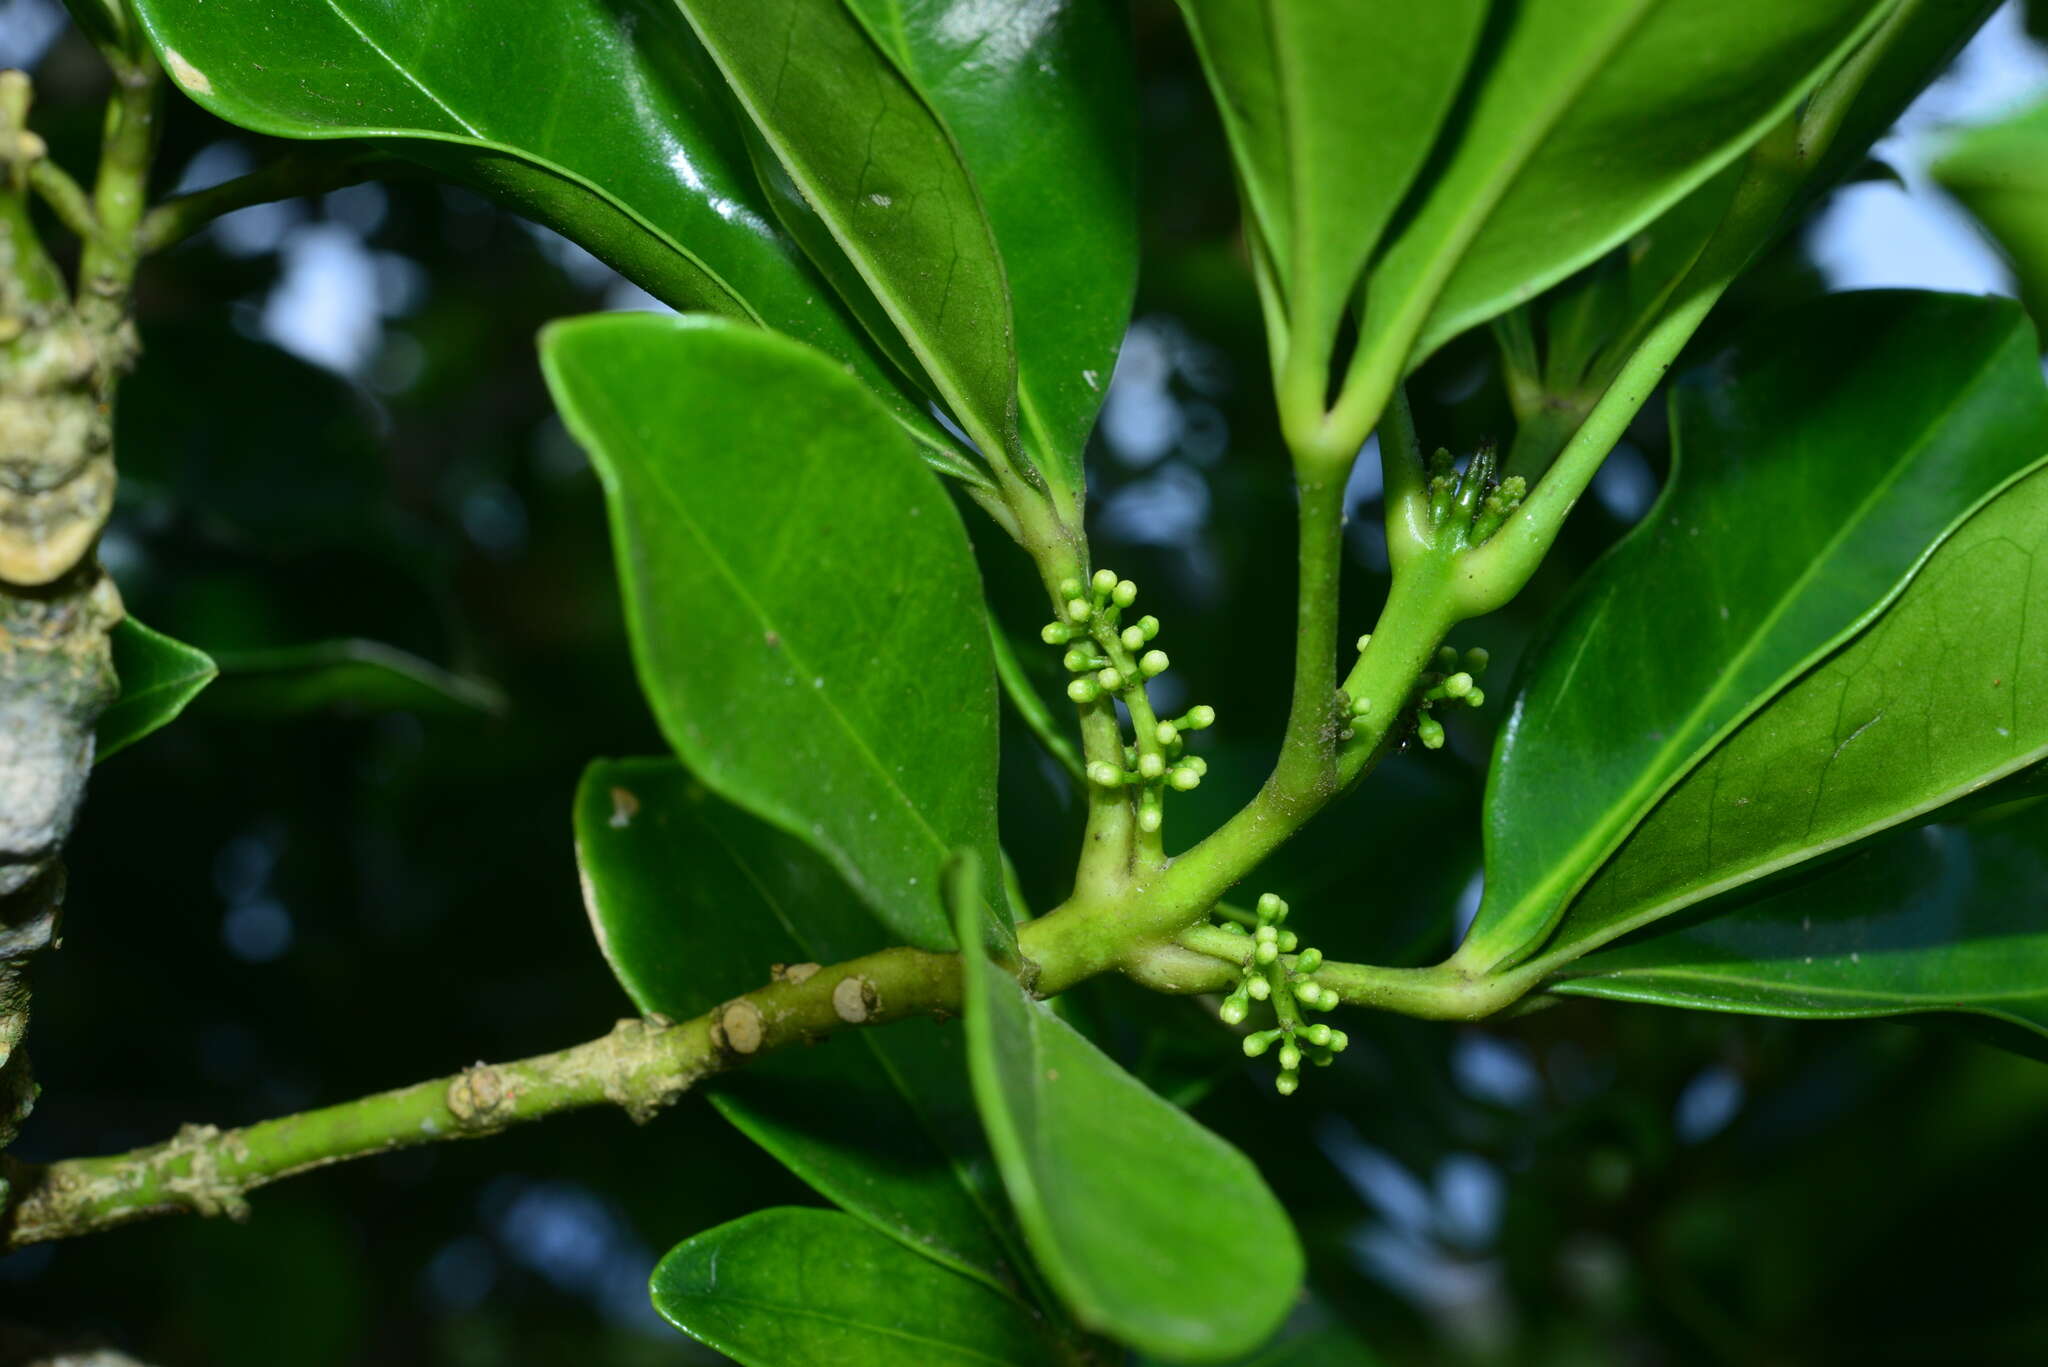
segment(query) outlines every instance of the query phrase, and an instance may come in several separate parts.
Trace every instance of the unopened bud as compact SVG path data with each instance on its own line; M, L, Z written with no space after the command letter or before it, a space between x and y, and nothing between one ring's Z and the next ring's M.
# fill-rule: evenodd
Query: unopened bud
M1119 580L1111 591L1111 601L1121 608L1128 607L1133 604L1137 595L1137 586L1131 580Z
M1092 782L1106 788L1117 788L1123 786L1125 774L1115 766L1103 761L1094 761L1087 766L1087 775Z
M1155 649L1146 652L1138 662L1140 671L1147 678L1155 677L1168 669L1170 664L1169 658L1165 652Z
M1299 1072L1287 1071L1277 1075L1275 1081L1276 1091L1283 1096L1291 1096L1299 1089Z
M1179 729L1170 721L1160 721L1155 728L1155 736L1159 744L1163 746L1170 746L1179 740Z
M1092 577L1091 586L1096 593L1106 595L1112 593L1118 582L1118 576L1112 571L1106 568L1097 570Z
M1177 724L1184 730L1203 730L1214 724L1216 714L1213 707L1205 704L1192 707Z
M1158 779L1165 773L1166 767L1163 757L1156 753L1145 753L1138 759L1138 770L1141 777L1149 781Z
M1120 635L1120 641L1126 650L1134 652L1139 651L1144 645L1147 639L1141 629L1134 625L1124 628Z
M1202 776L1195 768L1184 765L1174 766L1168 777L1168 782L1175 790L1183 792L1191 791L1200 786Z
M1068 684L1067 693L1070 699L1077 703L1084 704L1094 702L1100 697L1101 691L1100 686L1092 678L1077 678Z
M1156 637L1160 629L1160 625L1157 617L1149 614L1140 618L1136 624L1143 634L1145 640L1149 641Z
M1084 623L1092 616L1092 607L1085 599L1077 597L1067 602L1066 611L1070 620L1075 623Z
M1043 627L1041 631L1041 639L1048 645L1060 645L1068 643L1072 638L1071 628L1065 622L1052 622Z

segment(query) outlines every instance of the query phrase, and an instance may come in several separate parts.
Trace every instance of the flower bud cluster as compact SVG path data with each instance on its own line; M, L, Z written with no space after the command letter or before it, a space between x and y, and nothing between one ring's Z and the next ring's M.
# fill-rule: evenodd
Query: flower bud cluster
M1121 765L1099 759L1086 766L1090 783L1108 789L1133 789L1138 801L1138 824L1147 834L1159 830L1164 790L1193 791L1208 773L1202 756L1187 753L1185 734L1210 727L1215 720L1214 708L1196 704L1180 717L1137 723L1152 716L1144 685L1170 668L1170 657L1151 644L1161 630L1156 616L1144 615L1128 625L1121 623L1122 612L1136 603L1137 585L1109 570L1098 570L1087 582L1071 578L1058 587L1064 606L1061 618L1042 628L1041 638L1050 645L1067 647L1062 662L1073 676L1066 692L1077 705L1089 705L1108 697L1122 697L1132 712L1134 724L1143 724L1147 732L1123 748Z
M1432 713L1437 704L1482 707L1487 697L1476 681L1485 673L1491 658L1486 650L1477 647L1461 652L1447 645L1437 650L1432 669L1420 675L1410 701L1415 710L1415 736L1426 749L1439 749L1446 742L1442 721ZM1344 698L1347 727L1340 733L1339 740L1350 740L1355 726L1373 713L1375 705L1371 697ZM1362 654L1372 640L1368 634L1358 639L1357 648Z
M1428 500L1432 520L1440 534L1448 529L1458 545L1477 546L1488 540L1520 505L1528 493L1526 481L1520 476L1499 477L1497 447L1490 441L1483 443L1460 473L1450 452L1440 447L1428 462Z
M1271 1004L1277 1023L1275 1027L1248 1033L1242 1041L1247 1057L1259 1058L1278 1045L1276 1088L1282 1095L1292 1095L1299 1086L1302 1059L1324 1067L1348 1046L1348 1035L1325 1024L1305 1022L1304 1011L1329 1011L1339 1003L1335 990L1317 983L1312 976L1323 964L1323 954L1315 948L1298 949L1298 935L1283 928L1290 907L1275 894L1265 893L1257 903L1255 928L1249 929L1231 920L1222 927L1225 931L1247 936L1254 942L1239 985L1224 1001L1218 1013L1227 1024L1239 1025L1247 1018L1253 1001ZM1292 963L1283 962L1281 955L1294 955Z

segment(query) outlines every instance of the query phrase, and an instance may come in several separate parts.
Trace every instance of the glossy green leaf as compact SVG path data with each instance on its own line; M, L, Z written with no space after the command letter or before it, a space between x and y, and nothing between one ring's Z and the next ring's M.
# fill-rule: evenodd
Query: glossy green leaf
M330 709L359 714L400 711L428 714L504 714L508 704L502 692L485 681L452 673L392 646L370 640L344 639L265 649L222 652L216 658L221 677L205 705L240 716L289 716Z
M680 15L666 0L496 0L486 5L374 0L138 0L139 17L174 81L207 110L243 127L287 138L393 139L396 151L476 187L574 239L672 305L755 320L805 341L853 368L919 439L933 464L963 477L982 478L876 353L787 236L777 230L755 184L731 99Z
M96 759L101 762L173 721L216 676L216 663L204 652L155 631L128 616L114 628L111 637L113 663L120 686L119 696L102 714L97 724Z
M1071 488L1081 487L1081 454L1101 405L1129 317L1138 266L1135 182L1135 96L1128 24L1122 5L1101 0L1035 0L1027 4L961 4L954 0L847 0L874 38L916 85L953 137L987 214L1006 275L1015 327L1020 417L1028 446L1061 468Z
M1276 1330L1300 1291L1304 1273L1303 1251L1285 1212L1250 1160L1230 1144L1151 1091L1020 987L1016 980L983 953L963 955L963 980L970 1073L982 1120L1027 1242L1057 1293L1082 1324L1166 1360L1212 1362L1252 1350ZM956 896L962 944L969 943L980 911L971 897Z
M1181 0L1229 136L1251 221L1297 330L1307 329L1327 347L1356 288L1361 270L1434 146L1478 39L1487 8L1485 0L1445 0L1419 5L1317 4L1283 0Z
M936 874L952 848L972 847L999 869L994 810L997 698L978 572L955 507L877 407L840 369L788 339L714 319L612 314L553 324L542 337L543 370L570 429L590 452L606 489L627 616L643 690L675 752L715 791L820 849L898 936L928 948L952 944ZM999 879L989 880L989 903L1006 907Z
M1570 994L1771 1016L1843 1018L1926 1012L1961 1012L1981 1015L2034 1032L2036 1049L2048 1044L2048 902L2048 805L2036 803L2019 813L1961 826L1935 825L1896 833L1813 875L1731 909L1717 903L1579 960L1553 989Z
M596 761L585 772L574 802L576 847L589 915L606 960L639 1010L689 1019L764 983L771 964L836 963L886 946L890 937L826 862L798 841L716 799L673 760ZM915 1020L840 1035L803 1050L785 1050L705 1085L720 1113L824 1195L919 1253L1001 1288L1015 1282L1014 1232L974 1116L959 1027Z
M923 1259L842 1213L780 1206L763 1210L697 1235L671 1250L655 1268L649 1286L655 1308L676 1327L747 1367L795 1367L799 1364L829 1364L833 1367L1039 1367L1053 1358L1032 1314L983 1285Z
M1498 744L1487 790L1487 894L1460 959L1476 970L1524 957L1541 943L1576 892L1658 800L1728 732L1812 662L1872 618L1965 513L2048 449L2048 407L2026 319L2009 302L1906 292L1836 295L1762 324L1752 337L1679 384L1671 401L1676 475L1654 511L1586 577L1531 655Z
M949 131L916 87L875 42L851 10L836 0L676 0L747 113L970 434L1012 456L1019 448L1012 314L1003 267L980 197Z
M2036 319L2048 318L2048 102L2031 107L2012 118L1964 133L1933 167L1937 181L1964 204L1998 243L2017 275L2027 307Z
M1451 337L1502 312L1593 261L1705 182L1790 111L1888 6L1885 0L1531 0L1499 11L1474 70L1469 112L1424 196L1369 277L1363 323L1367 346L1398 348L1413 366Z
M1567 957L1712 897L1937 811L2030 768L2048 751L2048 573L2035 572L2048 558L2048 469L2036 469L1982 508L1942 543L1902 593L1873 625L1757 712L1670 792L1573 903L1549 951Z

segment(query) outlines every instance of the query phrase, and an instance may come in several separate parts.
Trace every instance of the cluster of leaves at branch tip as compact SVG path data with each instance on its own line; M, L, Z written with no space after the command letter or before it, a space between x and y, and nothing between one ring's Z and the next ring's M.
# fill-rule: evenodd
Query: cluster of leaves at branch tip
M1328 1066L1348 1045L1348 1035L1323 1023L1306 1023L1303 1011L1329 1011L1339 1003L1338 992L1315 982L1312 976L1324 962L1320 949L1300 948L1297 933L1282 929L1290 908L1284 900L1270 892L1261 895L1256 906L1256 925L1251 930L1233 919L1223 922L1225 932L1252 938L1252 952L1243 967L1241 983L1225 999L1218 1011L1225 1024L1243 1024L1255 1001L1270 1004L1278 1024L1246 1035L1242 1045L1247 1057L1261 1057L1278 1043L1276 1089L1284 1097L1298 1090L1303 1057L1317 1066ZM1293 955L1292 963L1283 961L1281 955Z
M1446 743L1443 722L1432 713L1437 704L1454 705L1460 703L1475 709L1483 705L1487 697L1476 681L1487 668L1491 658L1486 649L1475 647L1462 652L1448 645L1437 650L1433 668L1418 677L1411 702L1415 711L1414 736L1426 749L1439 749ZM1353 725L1340 732L1339 740L1350 740L1356 732L1351 728L1371 714L1375 707L1371 697L1350 698L1340 695L1347 720ZM1363 654L1371 640L1371 635L1360 636L1356 647Z
M1071 578L1059 585L1065 616L1043 627L1041 637L1048 644L1069 646L1062 661L1074 677L1067 689L1069 698L1082 707L1110 697L1144 701L1146 683L1171 667L1166 652L1149 647L1161 628L1156 617L1147 614L1128 626L1119 625L1122 611L1136 603L1137 585L1103 568L1086 581ZM1131 788L1137 790L1140 828L1149 833L1160 829L1162 793L1168 788L1184 792L1197 788L1208 770L1205 759L1186 751L1185 733L1209 728L1216 718L1213 707L1197 704L1179 717L1151 722L1151 733L1124 747L1122 767L1100 759L1087 766L1089 781L1105 789ZM1140 715L1150 716L1150 706L1133 710L1134 727Z

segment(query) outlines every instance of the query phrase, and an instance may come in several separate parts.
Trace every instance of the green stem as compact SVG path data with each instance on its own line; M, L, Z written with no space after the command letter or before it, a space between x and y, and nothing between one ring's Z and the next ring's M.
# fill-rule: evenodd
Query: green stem
M135 245L141 255L155 254L179 243L222 216L256 204L328 192L391 174L394 165L375 152L349 146L331 144L292 151L248 174L202 190L170 198L149 209L140 222Z
M1297 632L1290 707L1279 758L1269 783L1291 793L1326 798L1335 790L1336 668L1339 585L1343 547L1344 497L1350 464L1303 460L1296 462L1298 502Z
M27 175L29 186L41 196L65 227L83 242L98 236L101 228L91 202L83 188L64 170L45 156L34 161L29 167Z
M112 334L127 321L129 296L138 259L137 238L146 205L147 185L157 138L162 75L153 57L146 54L128 57L108 54L115 85L106 109L100 161L93 191L93 210L100 231L85 240L79 268L79 315L99 332Z

